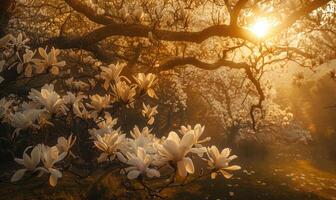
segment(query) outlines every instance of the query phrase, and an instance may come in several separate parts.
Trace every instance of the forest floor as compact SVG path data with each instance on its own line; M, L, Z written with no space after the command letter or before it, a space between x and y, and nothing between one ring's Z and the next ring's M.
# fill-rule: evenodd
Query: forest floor
M325 200L336 200L336 172L335 163L323 157L319 159L313 158L306 152L281 151L277 150L269 153L267 157L263 159L239 159L236 163L242 166L242 170L235 173L231 179L225 179L221 176L217 176L216 180L210 180L208 177L186 186L174 188L169 188L163 191L162 195L168 197L168 199L193 199L234 200ZM92 182L97 176L90 177L86 181L79 183L74 181L74 177L69 174L65 174L56 188L49 187L47 181L30 181L15 185L7 183L0 183L0 199L82 199L81 194L86 191ZM121 199L119 198L112 198L118 191L110 188L119 188L116 184L116 180L111 177L103 182L105 186L100 188L97 192L92 195L90 199Z

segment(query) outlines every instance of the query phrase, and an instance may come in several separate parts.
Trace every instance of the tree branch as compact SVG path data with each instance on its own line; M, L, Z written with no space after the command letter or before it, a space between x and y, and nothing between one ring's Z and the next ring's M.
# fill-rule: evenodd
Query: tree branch
M107 17L107 16L102 15L98 15L94 10L84 4L80 1L76 0L65 0L65 1L71 8L80 13L84 15L90 20L98 24L107 25L113 23L113 21L112 19Z
M160 65L161 70L166 70L171 69L177 66L190 65L192 65L199 68L207 70L215 70L223 66L227 66L233 69L243 69L249 67L246 63L236 63L232 61L221 59L213 63L208 63L201 61L198 59L194 57L183 57L185 58L177 57L176 57L168 59L161 64Z

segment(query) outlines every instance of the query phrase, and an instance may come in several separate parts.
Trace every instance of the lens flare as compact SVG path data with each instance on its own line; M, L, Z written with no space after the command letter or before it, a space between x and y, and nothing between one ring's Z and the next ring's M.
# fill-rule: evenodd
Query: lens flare
M261 38L265 36L269 32L270 26L270 22L266 19L258 19L260 20L256 20L256 22L251 26L251 30L257 37Z

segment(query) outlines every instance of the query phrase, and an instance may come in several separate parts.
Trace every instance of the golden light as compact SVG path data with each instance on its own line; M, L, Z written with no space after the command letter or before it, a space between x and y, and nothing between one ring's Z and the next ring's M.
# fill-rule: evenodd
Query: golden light
M250 29L251 29L251 30L257 37L261 38L265 36L269 31L270 27L270 23L267 19L264 18L256 20L256 22L252 25Z

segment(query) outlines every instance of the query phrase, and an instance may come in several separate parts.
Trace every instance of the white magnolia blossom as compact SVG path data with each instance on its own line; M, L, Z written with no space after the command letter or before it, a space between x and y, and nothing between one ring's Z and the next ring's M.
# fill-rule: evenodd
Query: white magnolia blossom
M145 149L139 147L136 152L135 154L127 152L126 157L126 159L121 153L117 153L118 159L121 161L131 166L125 169L128 174L127 173L127 178L131 180L136 179L140 174L145 175L150 178L156 177L160 177L160 173L157 169L150 168L151 163L153 160L152 156L146 153Z
M29 146L24 150L22 159L18 158L16 158L14 159L16 163L17 163L24 166L25 168L17 170L13 175L11 178L11 182L15 182L18 181L24 176L25 172L29 171L33 172L35 171L37 166L40 162L41 152L40 146L35 146L32 150L30 156L27 153L28 150L32 148L32 146Z
M52 48L48 54L47 51L48 50L41 48L39 48L38 51L40 55L43 59L35 59L34 61L36 65L36 72L39 74L45 72L46 70L50 70L50 72L54 75L58 75L60 70L59 69L60 67L64 67L66 64L66 62L64 61L58 61L57 57L60 53L60 51L58 49Z
M204 132L205 126L201 126L200 124L196 124L193 128L189 125L187 126L181 126L180 133L183 135L190 133L194 135L194 144L198 144L195 146L203 147L200 144L208 141L212 138L208 137L205 137L207 138L201 140L200 138Z
M67 153L71 152L70 151L70 149L74 144L76 140L76 137L73 137L72 133L68 138L67 140L65 137L58 137L56 146L58 149L60 153L66 152Z
M4 47L8 45L9 43L10 42L14 40L15 39L13 35L9 34L5 35L4 37L0 38L0 47Z
M14 48L18 51L22 49L29 49L29 47L25 44L31 40L28 38L24 38L23 34L21 33L20 32L16 38L15 37L11 38L12 44L12 45L16 47Z
M140 6L136 6L132 14L133 19L138 22L141 22L143 19L145 15L145 14L142 7Z
M69 104L71 105L81 101L83 99L87 97L82 93L80 92L77 94L75 94L71 92L67 92L67 93L68 94L63 96L63 101L65 104Z
M149 105L145 105L143 102L143 106L142 115L149 120L147 122L148 125L152 125L153 124L155 119L154 117L158 112L157 110L158 106L152 107Z
M66 80L65 81L66 86L71 89L79 91L83 91L91 87L90 86L89 84L82 81L78 81L74 80L73 76L72 78L70 78Z
M157 151L154 146L154 145L157 141L157 140L153 134L151 134L151 130L147 127L144 127L140 132L140 128L139 130L138 126L135 126L131 132L130 130L130 135L133 137L128 139L128 145L131 151L135 153L136 152L138 148L143 148L147 153L151 153L152 154L156 153Z
M111 133L115 131L114 127L117 123L118 118L112 118L111 114L107 112L105 112L104 117L100 117L96 119L97 125L99 127L98 129L94 128L93 129L89 129L89 132L92 137L95 138L97 134L101 136L107 133ZM115 130L118 131L120 130Z
M32 89L30 93L29 94L28 98L37 103L47 110L50 114L56 114L62 112L60 113L66 114L67 109L65 105L64 106L64 101L54 90L54 85L52 84L45 84L41 89L41 91L37 91L36 89Z
M167 138L163 143L162 145L156 145L158 148L160 154L164 157L163 160L168 161L173 161L177 166L177 171L180 176L183 177L187 176L188 173L193 174L195 170L193 162L191 158L186 156L190 151L191 153L192 147L194 144L195 137L193 134L189 133L183 135L182 140L174 131L170 132Z
M237 157L236 155L232 155L230 156L231 149L227 148L223 149L222 152L219 152L218 148L216 146L212 146L209 148L208 146L207 150L207 154L209 159L208 162L209 168L213 170L219 170L224 177L227 178L231 178L232 176L233 175L227 172L228 171L232 171L241 169L240 166L236 165L232 165L232 166L229 165L231 161ZM211 177L212 179L216 178L217 174L217 172L213 172L211 173Z
M96 135L94 143L97 148L102 151L102 152L98 158L97 161L99 162L110 161L114 159L116 154L117 150L121 148L124 143L125 138L125 134L121 134L117 131L115 131L111 133L107 133L102 136L98 134Z
M143 73L138 73L137 76L133 76L133 77L141 91L143 91L148 94L148 96L152 97L153 98L157 98L156 94L153 88L156 84L157 82L157 78L155 74L150 73L146 75Z
M37 51L33 51L26 49L25 55L24 53L22 61L21 59L18 55L19 60L20 58L20 62L17 66L17 73L20 74L23 70L26 77L31 77L33 73L33 69L34 65L33 64L34 60L33 58L36 52Z
M86 120L91 118L92 117L90 112L86 110L86 109L83 103L78 101L73 104L73 113L78 117L82 119L85 119Z
M125 63L118 63L116 64L111 64L106 67L102 66L100 67L102 71L100 74L100 78L104 80L104 81L103 87L106 91L110 85L111 81L113 81L116 83L120 81L120 75L123 69L126 65Z
M20 132L20 130L23 130L29 128L39 128L39 126L34 123L39 119L41 113L45 111L46 110L38 109L28 109L30 110L25 110L21 112L19 111L9 115L9 119L11 126L13 126L15 129L14 134L16 134Z
M123 19L125 20L125 18L126 20L129 15L128 8L126 7L124 7L120 9L119 12L119 16Z
M43 164L43 167L38 167L37 170L38 170L42 173L39 175L44 175L42 174L46 173L50 174L49 180L49 184L54 187L55 185L56 187L58 179L62 177L62 174L54 165L58 162L64 159L67 154L67 152L64 152L60 153L60 152L56 146L50 147L42 144L40 148L41 148L41 160Z
M86 103L87 107L94 109L94 115L98 115L96 114L106 108L109 108L110 106L111 100L111 96L109 95L101 96L98 94L90 96L91 103L90 104Z
M134 98L136 94L136 91L134 87L130 85L129 85L124 81L119 81L114 85L112 89L114 94L117 99L117 101L121 101L126 104L132 106L134 102Z

